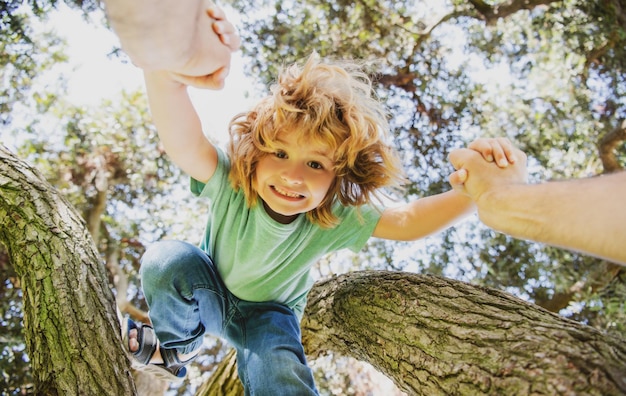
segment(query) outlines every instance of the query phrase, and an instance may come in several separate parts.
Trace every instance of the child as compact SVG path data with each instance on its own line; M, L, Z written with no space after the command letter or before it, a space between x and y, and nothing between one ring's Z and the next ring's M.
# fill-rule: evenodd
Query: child
M371 236L397 240L415 240L439 231L475 209L469 198L453 190L391 208L380 209L374 204L381 188L399 186L403 180L400 162L389 142L389 130L383 105L373 98L370 80L354 63L323 63L313 54L302 67L295 65L283 70L268 97L260 101L252 110L235 117L229 127L231 138L227 153L211 144L203 134L198 117L188 97L184 79L166 72L145 72L146 83L151 111L162 142L173 161L191 176L191 189L194 195L210 199L210 214L199 248L181 241L161 241L150 247L142 258L141 278L153 326L130 322L129 346L146 370L163 372L165 378L176 380L185 376L184 366L197 354L206 332L224 337L236 348L239 375L247 394L272 395L300 395L317 394L312 374L307 365L300 337L299 323L312 282L308 270L322 255L344 248L359 251ZM498 163L513 161L511 144L506 140L482 139L469 146Z

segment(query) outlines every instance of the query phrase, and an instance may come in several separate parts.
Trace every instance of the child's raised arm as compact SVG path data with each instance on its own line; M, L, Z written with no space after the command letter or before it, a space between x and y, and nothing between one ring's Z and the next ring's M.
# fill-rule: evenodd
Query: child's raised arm
M225 67L209 75L192 76L171 71L144 71L149 103L154 122L166 151L171 158L181 169L194 178L205 183L213 174L217 165L217 153L215 148L203 134L201 123L187 92L187 86L191 85L199 88L218 89L222 87L229 68ZM216 20L212 25L213 33L217 34L219 40L233 51L238 48L240 41L239 37L233 25L226 19L222 10L218 7L211 7L208 11L210 16Z
M198 181L205 182L213 175L217 165L217 151L203 133L201 123L187 92L187 86L174 79L173 75L168 72L157 71L144 73L150 109L152 114L153 121L167 153L176 165L189 175Z

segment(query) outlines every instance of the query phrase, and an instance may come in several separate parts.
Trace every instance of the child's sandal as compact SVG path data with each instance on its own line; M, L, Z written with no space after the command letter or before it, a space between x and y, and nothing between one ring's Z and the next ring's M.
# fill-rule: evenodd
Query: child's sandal
M140 348L134 352L130 351L133 356L132 363L132 367L137 370L149 373L162 380L178 382L184 380L187 370L185 366L193 361L198 356L195 356L183 362L180 361L176 349L171 349L159 348L164 363L150 363L150 360L156 351L158 343L155 331L152 326L138 322L136 323L129 318L125 321L124 340L128 349L129 331L133 329L137 329L137 340Z

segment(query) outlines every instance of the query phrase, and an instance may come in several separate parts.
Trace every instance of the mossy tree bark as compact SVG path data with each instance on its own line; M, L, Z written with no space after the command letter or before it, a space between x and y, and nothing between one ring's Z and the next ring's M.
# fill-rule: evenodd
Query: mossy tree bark
M310 294L307 312L302 325L304 342L312 357L319 351L331 350L367 361L394 380L399 387L410 394L423 395L477 394L506 395L567 395L576 394L599 395L620 395L626 393L626 345L623 340L606 335L592 328L564 318L502 292L439 277L393 272L357 272L339 276L316 285Z
M84 222L72 207L40 174L0 146L0 242L6 245L11 260L22 285L24 308L24 332L34 378L36 394L55 395L130 395L135 392L128 360L121 347L121 336L112 293L108 286L105 270L92 239L87 230Z

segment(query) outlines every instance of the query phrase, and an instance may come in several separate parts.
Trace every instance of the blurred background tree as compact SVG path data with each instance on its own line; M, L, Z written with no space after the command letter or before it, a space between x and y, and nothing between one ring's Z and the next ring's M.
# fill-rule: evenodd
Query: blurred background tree
M301 60L315 50L323 57L360 59L368 63L379 95L388 107L396 144L403 157L410 179L405 198L421 197L449 189L446 178L452 170L446 159L450 150L465 145L477 136L507 136L528 154L532 181L592 176L623 169L626 158L626 74L626 4L623 0L503 1L462 0L434 1L269 1L247 2L235 0L225 2L239 14L246 73L259 81L254 92L264 93L281 65ZM33 30L33 21L47 18L59 5L58 1L31 0L26 2L9 0L0 3L0 90L0 143L15 143L18 156L37 166L82 212L98 245L121 309L136 316L146 311L137 280L138 259L146 245L165 236L196 241L202 227L192 216L202 210L202 204L188 198L185 176L170 164L159 145L142 92L122 92L118 99L89 108L64 102L66 76L53 85L36 86L51 66L66 60L64 41L50 32ZM316 270L320 276L357 269L389 269L435 274L504 290L567 317L617 335L626 336L626 276L623 267L583 255L507 237L484 227L474 218L459 226L415 244L374 241L360 255L336 255L321 262ZM0 388L8 394L29 393L29 364L21 338L21 290L6 254L0 253L2 323ZM326 358L315 363L320 389L327 394L364 394L361 370L350 361ZM105 23L97 1L65 1L83 15L87 23ZM225 351L219 340L211 340L210 350L196 368L208 376ZM170 392L191 392L197 381Z

